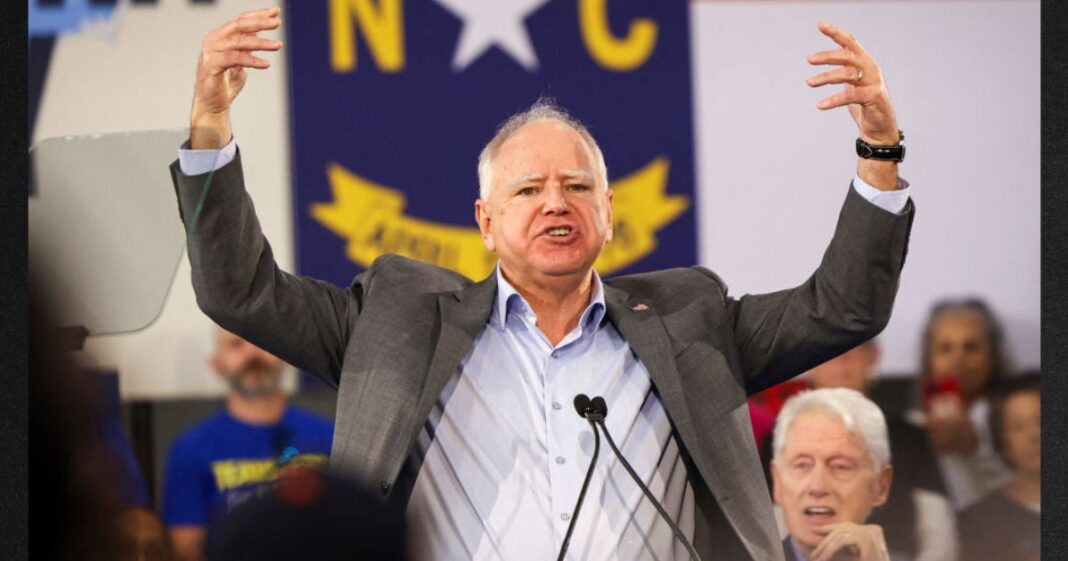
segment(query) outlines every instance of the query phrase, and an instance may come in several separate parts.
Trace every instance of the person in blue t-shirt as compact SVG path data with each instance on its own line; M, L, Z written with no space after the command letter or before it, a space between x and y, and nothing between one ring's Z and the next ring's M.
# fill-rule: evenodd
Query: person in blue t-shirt
M231 333L220 330L216 349L210 361L211 368L226 381L229 387L223 410L187 431L175 441L167 462L163 500L163 517L168 529L176 558L180 560L203 560L209 521L266 489L287 465L324 465L331 445L333 428L331 421L289 405L281 387L284 363L278 358Z

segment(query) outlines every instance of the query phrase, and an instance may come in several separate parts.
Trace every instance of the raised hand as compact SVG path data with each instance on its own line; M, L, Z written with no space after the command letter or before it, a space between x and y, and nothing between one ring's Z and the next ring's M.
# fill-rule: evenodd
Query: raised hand
M810 77L806 80L810 87L820 87L829 84L845 84L843 90L821 100L817 105L818 109L825 110L846 105L858 128L860 137L872 145L895 145L899 143L900 137L895 115L881 71L877 63L863 48L853 35L826 22L819 22L818 29L837 43L842 48L810 54L807 61L813 65L835 65L835 68ZM898 184L897 167L895 162L859 159L857 173L867 183L881 190L888 191L896 189Z
M267 69L270 65L269 61L251 54L257 51L279 51L283 42L259 37L258 32L276 29L281 25L280 9L275 7L244 13L212 31L205 37L198 61L194 99L191 120L190 144L193 149L220 148L230 141L231 133L229 111L233 101L243 88L247 78L246 68Z
M898 143L898 129L893 109L883 76L877 63L863 48L855 37L844 30L825 22L820 22L818 26L820 31L836 42L842 48L810 54L807 61L813 65L837 65L834 69L812 76L807 81L809 86L818 87L830 84L845 84L845 89L821 100L816 107L825 110L846 105L858 125L860 136L870 143L877 145L892 145Z

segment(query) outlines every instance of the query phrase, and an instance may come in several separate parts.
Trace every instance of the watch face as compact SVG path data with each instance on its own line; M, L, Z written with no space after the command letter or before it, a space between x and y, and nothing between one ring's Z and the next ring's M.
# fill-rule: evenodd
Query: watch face
M856 144L856 151L858 156L866 159L871 158L874 152L871 146L862 140L858 138Z

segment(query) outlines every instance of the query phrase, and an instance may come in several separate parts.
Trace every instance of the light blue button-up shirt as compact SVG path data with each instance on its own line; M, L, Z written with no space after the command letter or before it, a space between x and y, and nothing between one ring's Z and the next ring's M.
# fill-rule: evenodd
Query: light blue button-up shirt
M554 347L537 327L537 318L527 302L497 271L498 293L490 319L441 395L420 438L418 452L423 458L408 507L428 554L435 560L554 560L567 530L593 450L593 429L574 411L575 394L602 395L609 406L606 424L627 460L691 540L693 535L694 496L665 411L652 387L649 373L606 317L602 283L594 272L591 300L577 326ZM604 443L569 547L568 560L689 559L688 554Z

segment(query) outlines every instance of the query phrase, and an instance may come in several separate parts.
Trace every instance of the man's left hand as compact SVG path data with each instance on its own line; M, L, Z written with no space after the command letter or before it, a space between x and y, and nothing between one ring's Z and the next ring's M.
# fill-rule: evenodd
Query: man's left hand
M889 555L882 529L879 525L862 525L846 522L819 527L821 531L827 532L820 544L814 549L810 557L812 561L890 561Z
M896 145L899 141L898 127L887 88L878 64L864 49L853 35L829 23L819 22L818 29L837 43L840 49L819 52L809 55L808 62L813 65L837 65L834 69L812 76L806 81L810 87L818 87L830 84L845 84L843 90L820 101L817 106L821 111L846 105L858 126L860 137L872 145Z

